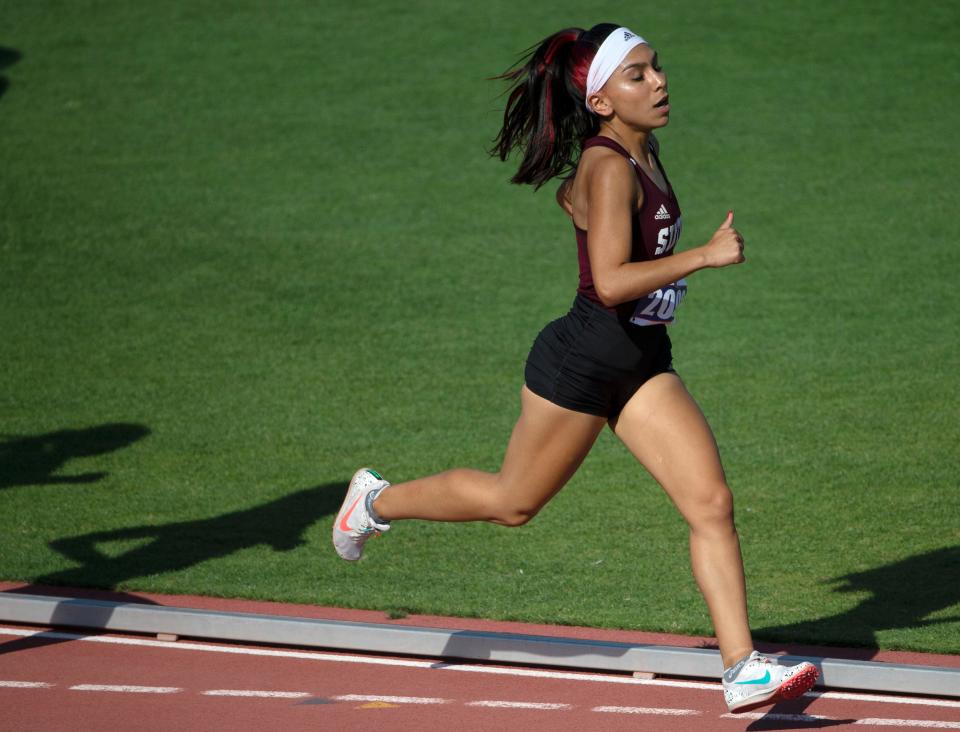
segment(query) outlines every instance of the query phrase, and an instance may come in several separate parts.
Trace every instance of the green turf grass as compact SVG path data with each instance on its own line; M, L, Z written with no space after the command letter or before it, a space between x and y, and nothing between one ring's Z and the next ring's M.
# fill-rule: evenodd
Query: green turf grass
M484 156L499 124L501 86L489 81L530 44L563 26L619 20L652 40L671 76L672 122L661 134L664 161L684 211L683 247L705 242L731 206L748 245L746 266L694 275L672 334L676 365L713 424L735 495L757 637L960 653L960 549L957 243L958 11L950 4L873 2L783 4L689 2L642 11L611 3L310 3L290 0L269 12L259 3L0 2L0 349L0 577L27 581L270 599L371 608L698 633L710 633L709 619L689 572L685 527L673 507L612 435L604 434L579 473L535 521L518 531L482 524L399 523L355 565L338 560L328 542L332 515L355 468L370 463L395 482L461 465L496 470L517 413L524 358L539 328L568 309L576 286L575 238L547 188L538 194L506 183L514 169Z

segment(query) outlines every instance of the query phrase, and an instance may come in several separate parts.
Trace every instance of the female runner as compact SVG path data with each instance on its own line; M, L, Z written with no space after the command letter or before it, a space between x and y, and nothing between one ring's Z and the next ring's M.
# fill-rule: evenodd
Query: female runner
M485 521L516 527L529 521L573 475L606 424L664 489L688 523L692 569L711 616L724 665L723 686L730 711L741 712L805 693L819 675L812 663L784 667L754 651L748 623L744 575L732 501L711 428L672 366L668 327L686 291L685 277L703 268L719 268L744 262L742 237L734 227L732 210L707 244L678 253L674 252L681 230L681 211L660 161L653 131L668 124L670 110L666 76L651 45L625 27L604 23L587 30L568 28L545 39L518 66L499 77L514 82L493 152L504 161L515 147L524 155L513 182L540 185L573 169L558 192L558 201L573 221L579 253L580 283L571 310L539 332L527 359L520 412L498 474L463 467L392 486L370 467L356 471L333 527L333 542L341 558L357 560L369 535L388 530L393 520Z

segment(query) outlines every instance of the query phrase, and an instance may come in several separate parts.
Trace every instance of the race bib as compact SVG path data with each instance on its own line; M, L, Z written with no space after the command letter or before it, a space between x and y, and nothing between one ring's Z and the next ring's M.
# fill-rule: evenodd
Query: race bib
M668 284L640 299L630 319L631 323L642 326L661 324L669 324L673 322L676 308L686 294L687 288L685 279L681 279L676 282Z

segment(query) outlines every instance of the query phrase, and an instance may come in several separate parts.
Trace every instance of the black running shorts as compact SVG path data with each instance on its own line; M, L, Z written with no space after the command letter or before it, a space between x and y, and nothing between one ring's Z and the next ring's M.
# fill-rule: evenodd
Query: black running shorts
M658 373L673 372L670 340L665 325L638 326L622 322L613 314L581 294L577 294L570 311L564 316L547 324L536 337L526 362L525 383L531 391L562 407L599 416L615 417L641 385Z

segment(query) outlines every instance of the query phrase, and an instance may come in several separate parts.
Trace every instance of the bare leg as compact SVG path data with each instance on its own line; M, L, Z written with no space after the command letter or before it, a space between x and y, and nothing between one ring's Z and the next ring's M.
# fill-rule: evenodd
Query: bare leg
M673 374L660 374L651 379L638 390L610 426L627 447L666 491L690 527L690 551L693 573L708 606L719 644L724 666L728 667L753 650L747 614L745 581L738 537L733 518L733 499L726 482L714 436L701 411L679 378Z
M521 415L513 430L500 471L495 474L463 467L392 486L380 494L374 503L375 512L384 520L419 519L443 521L487 521L512 526L522 525L535 515L577 470L605 424L605 418L565 409L535 394L524 385L521 390Z

